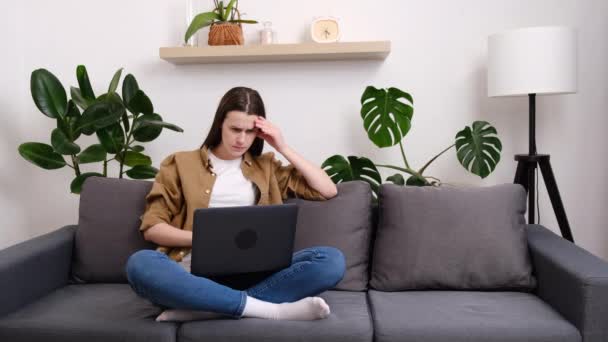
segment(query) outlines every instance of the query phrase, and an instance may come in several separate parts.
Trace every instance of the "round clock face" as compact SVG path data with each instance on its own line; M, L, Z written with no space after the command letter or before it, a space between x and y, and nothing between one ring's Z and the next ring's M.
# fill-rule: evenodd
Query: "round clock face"
M321 43L337 42L340 37L340 32L338 22L335 18L320 18L312 22L311 28L311 36L313 41Z

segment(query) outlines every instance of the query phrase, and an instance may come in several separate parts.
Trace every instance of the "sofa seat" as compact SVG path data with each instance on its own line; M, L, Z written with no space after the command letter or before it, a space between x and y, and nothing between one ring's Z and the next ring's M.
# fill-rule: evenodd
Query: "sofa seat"
M544 302L533 294L514 292L439 291L382 292L370 290L368 294L373 319L375 338L375 342L465 342L474 341L497 342L581 342L580 332Z
M186 342L203 341L209 342L220 341L224 342L237 341L259 342L287 341L334 342L371 342L373 337L372 323L365 292L326 291L320 295L329 305L331 309L331 314L327 319L312 321L276 321L254 318L231 319L231 318L189 322L182 324L178 331L178 341Z
M154 319L162 310L148 301L137 296L128 284L88 284L84 285L69 285L54 291L38 300L0 319L0 341L20 342L41 341L49 342L54 341L68 342L75 341L101 342L124 341L160 342L175 341L177 326L172 323L160 324Z

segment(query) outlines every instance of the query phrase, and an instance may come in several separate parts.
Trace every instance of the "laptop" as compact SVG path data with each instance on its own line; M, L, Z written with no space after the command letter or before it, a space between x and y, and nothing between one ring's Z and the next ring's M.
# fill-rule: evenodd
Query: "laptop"
M240 206L196 209L194 213L193 228L193 239L191 261L191 274L199 276L203 276L230 287L243 290L264 279L274 273L291 265L294 246L298 209L297 204L288 204L257 206Z

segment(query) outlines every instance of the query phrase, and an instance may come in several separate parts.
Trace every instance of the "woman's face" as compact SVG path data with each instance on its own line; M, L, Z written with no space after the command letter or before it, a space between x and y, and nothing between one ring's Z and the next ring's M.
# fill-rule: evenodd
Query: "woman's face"
M241 157L250 147L253 143L257 135L257 128L254 128L254 121L257 115L251 115L241 111L230 111L227 114L222 126L222 141L220 147L220 157L227 159L236 159Z

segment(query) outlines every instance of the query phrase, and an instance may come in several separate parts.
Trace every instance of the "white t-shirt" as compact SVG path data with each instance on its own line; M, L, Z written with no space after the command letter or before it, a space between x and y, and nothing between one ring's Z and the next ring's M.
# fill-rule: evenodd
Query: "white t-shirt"
M240 166L243 158L239 158L232 160L221 160L210 151L209 156L211 160L212 170L216 175L216 179L210 197L209 207L223 207L255 205L255 185L244 177ZM180 264L190 273L191 259L191 252L184 256Z

